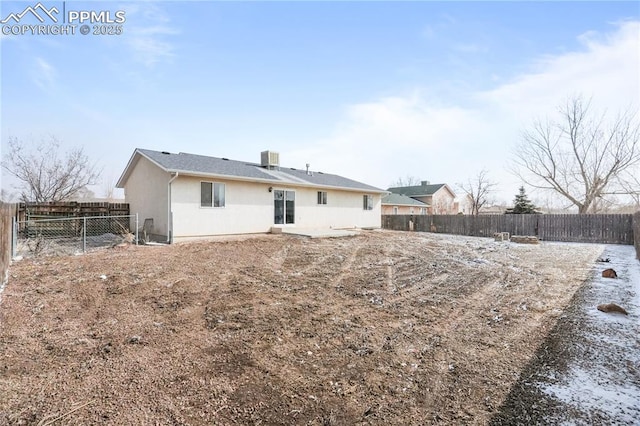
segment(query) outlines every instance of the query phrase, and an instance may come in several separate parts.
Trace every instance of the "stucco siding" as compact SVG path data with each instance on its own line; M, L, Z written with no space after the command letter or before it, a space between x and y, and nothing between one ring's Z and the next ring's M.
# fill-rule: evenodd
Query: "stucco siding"
M300 188L296 190L296 199L299 200L298 206L299 212L296 216L296 225L305 228L381 228L381 194L370 194L373 198L373 210L367 210L363 209L363 196L367 193L331 190L327 190L327 205L317 205L317 189Z
M433 214L455 214L458 212L454 210L453 204L454 202L454 198L450 192L444 189L439 189L434 195L433 193L432 202Z
M381 224L381 194L373 194L373 210L364 210L363 205L363 193L346 191L327 190L327 205L317 205L317 189L291 186L273 186L269 184L217 179L179 176L172 184L173 235L175 239L217 235L269 232L274 224L274 190L289 190L295 192L295 224L282 226L290 227L311 228L349 228L356 227L379 228ZM200 190L202 181L225 183L225 207L201 207Z
M273 194L268 191L270 185L237 181L191 177L178 177L172 184L173 235L176 239L188 237L268 232L273 224ZM225 207L201 207L201 182L225 183Z
M167 236L168 194L167 188L170 177L168 173L162 170L145 158L140 157L124 187L126 201L130 206L130 210L131 214L138 214L140 228L148 217L153 219L153 226L151 233L156 235L165 237Z

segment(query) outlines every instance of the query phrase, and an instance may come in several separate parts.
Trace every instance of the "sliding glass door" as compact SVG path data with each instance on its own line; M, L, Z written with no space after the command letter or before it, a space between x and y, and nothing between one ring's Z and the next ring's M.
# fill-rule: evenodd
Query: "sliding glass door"
M274 190L274 224L295 224L295 192L287 190Z

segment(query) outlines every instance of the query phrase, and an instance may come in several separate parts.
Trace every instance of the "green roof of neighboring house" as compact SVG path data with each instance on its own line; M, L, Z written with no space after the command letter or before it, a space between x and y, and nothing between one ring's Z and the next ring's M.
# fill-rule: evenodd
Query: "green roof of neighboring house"
M422 207L428 207L428 204L414 199L404 195L394 193L390 193L382 198L382 205L402 205Z
M387 191L394 193L403 195L411 197L418 196L428 196L432 195L446 184L422 184L416 186L394 187L388 188Z

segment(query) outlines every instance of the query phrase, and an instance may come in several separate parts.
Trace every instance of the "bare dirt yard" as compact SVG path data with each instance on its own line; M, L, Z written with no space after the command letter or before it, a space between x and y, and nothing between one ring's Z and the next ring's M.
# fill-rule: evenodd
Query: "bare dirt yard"
M595 261L604 248L598 245L558 244L521 245L488 239L370 230L348 238L316 239L277 235L149 247L122 246L81 256L26 259L11 266L9 282L0 297L0 424L190 424L485 424L490 423L578 290L592 275Z

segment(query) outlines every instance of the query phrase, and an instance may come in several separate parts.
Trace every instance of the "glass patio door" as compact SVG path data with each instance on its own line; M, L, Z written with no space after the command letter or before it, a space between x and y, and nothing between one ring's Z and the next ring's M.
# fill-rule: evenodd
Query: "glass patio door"
M295 192L287 190L274 190L274 224L295 224Z

